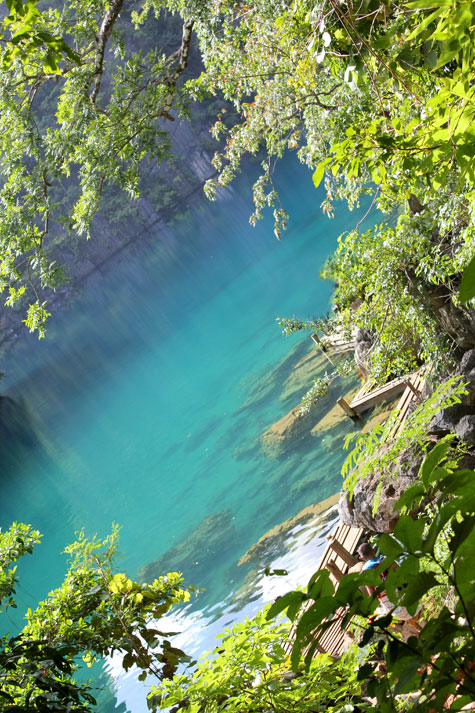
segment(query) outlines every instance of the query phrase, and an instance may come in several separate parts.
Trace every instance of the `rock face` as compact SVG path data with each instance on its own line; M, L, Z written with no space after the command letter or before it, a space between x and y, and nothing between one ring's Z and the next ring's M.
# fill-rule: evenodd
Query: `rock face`
M475 414L468 415L464 415L456 425L455 428L455 432L458 438L462 441L469 446L475 446Z
M341 493L339 504L340 518L345 524L367 528L376 532L392 532L397 521L397 514L392 511L400 495L416 480L423 455L412 448L402 453L397 462L391 468L393 474L389 475L376 471L356 484L351 501L346 491ZM428 428L428 435L438 439L452 432L469 447L475 447L475 348L464 353L455 373L461 375L467 384L468 394L462 402L441 410L432 420ZM475 454L469 451L459 466L463 468L474 468ZM383 483L377 514L372 516L373 500L378 487L381 482ZM425 388L425 397L430 394Z
M429 433L436 436L441 437L451 432L455 432L460 440L462 440L468 445L475 445L475 349L470 349L464 353L456 370L455 374L462 377L463 382L467 384L468 395L463 398L462 403L443 409L433 418L429 426Z
M456 430L460 421L465 418L475 414L475 407L467 404L457 404L441 410L432 420L429 425L429 433L436 436L441 437L448 434L448 433Z
M413 448L402 453L394 467L394 471L392 475L384 474L377 470L356 484L351 501L347 492L341 491L338 509L341 521L345 524L357 527L363 527L375 532L382 533L392 532L397 522L398 517L394 510L394 506L401 495L416 480L423 457L422 453L417 453ZM383 482L378 509L374 516L372 514L373 500L381 481Z
M475 404L475 349L472 349L464 353L456 372L456 373L462 376L465 383L467 383L467 388L469 391L468 400L467 398L468 403Z
M356 331L355 340L355 350L354 357L357 366L363 375L367 376L367 369L366 360L369 352L373 344L373 338L369 331L360 328Z

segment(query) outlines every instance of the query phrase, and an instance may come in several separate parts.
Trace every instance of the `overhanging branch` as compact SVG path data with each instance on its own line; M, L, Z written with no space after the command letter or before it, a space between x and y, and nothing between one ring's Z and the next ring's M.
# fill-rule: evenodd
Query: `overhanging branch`
M101 83L103 71L105 49L113 29L115 23L123 6L124 0L112 0L110 7L105 15L101 26L96 36L96 50L94 62L94 72L95 78L93 90L91 94L91 102L94 104L97 98Z

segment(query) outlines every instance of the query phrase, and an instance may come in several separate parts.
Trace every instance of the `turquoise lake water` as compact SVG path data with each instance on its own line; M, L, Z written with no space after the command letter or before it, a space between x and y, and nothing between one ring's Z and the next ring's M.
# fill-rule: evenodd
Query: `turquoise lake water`
M250 178L243 177L214 204L200 198L186 215L163 233L139 242L107 274L94 274L76 301L53 319L45 341L25 336L2 362L4 392L19 400L27 418L24 438L10 441L3 454L1 521L4 527L14 520L29 522L45 534L42 543L20 569L19 608L11 616L11 627L21 626L22 612L60 583L67 563L59 553L81 527L89 534L107 535L113 521L121 524L121 568L131 576L154 561L173 570L178 559L188 581L206 589L178 618L183 634L179 642L194 654L213 646L213 637L228 623L255 611L260 604L310 576L332 519L311 533L295 527L269 556L269 561L287 567L290 576L273 580L254 573L241 590L249 568L236 566L240 556L270 528L339 490L342 439L304 438L276 460L264 456L259 435L297 404L304 389L281 401L283 384L293 366L312 349L308 335L282 338L275 316L313 317L327 313L332 286L317 276L342 231L353 228L360 216L340 208L332 221L318 210L323 196L313 188L310 173L291 160L285 164L277 180L291 218L289 229L281 243L274 239L271 219L250 228ZM117 660L104 664L110 686L101 695L101 710L144 711L143 684L137 684L134 672L121 676ZM348 420L347 431L355 430Z

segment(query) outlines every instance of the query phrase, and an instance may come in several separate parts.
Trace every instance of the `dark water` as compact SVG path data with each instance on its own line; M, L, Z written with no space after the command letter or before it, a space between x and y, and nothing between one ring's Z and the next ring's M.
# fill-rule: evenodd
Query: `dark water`
M110 273L93 277L75 303L55 318L46 339L25 338L3 362L5 391L15 399L16 421L3 453L1 514L3 527L15 520L29 522L44 533L43 543L21 569L20 605L11 625L21 625L22 606L30 606L61 581L66 564L59 554L79 528L104 536L115 521L121 524L122 567L132 576L158 574L164 569L182 569L187 580L207 589L178 619L184 632L181 643L194 652L211 647L213 636L229 622L256 610L260 604L310 575L330 522L311 530L299 526L279 537L267 560L289 568L289 577L273 581L258 574L259 564L237 567L238 558L270 528L336 492L340 488L341 436L301 437L276 460L264 456L259 435L298 403L309 382L289 390L287 380L294 365L312 349L308 336L283 339L275 322L275 315L309 317L327 313L332 286L319 279L319 271L341 232L354 226L360 217L341 208L332 222L318 211L322 197L312 186L310 173L288 161L277 180L292 216L289 230L282 243L274 240L271 221L261 222L255 230L248 225L250 182L245 176L213 205L200 199L187 216L153 241L138 243ZM118 697L135 713L144 709L143 689L132 674L117 679ZM106 666L113 682L117 677L117 661ZM339 392L324 404L328 410Z

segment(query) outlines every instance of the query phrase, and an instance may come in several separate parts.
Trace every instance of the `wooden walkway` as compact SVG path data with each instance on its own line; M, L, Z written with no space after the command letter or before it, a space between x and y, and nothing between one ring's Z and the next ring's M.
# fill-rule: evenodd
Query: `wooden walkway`
M324 551L317 570L325 568L329 570L331 579L336 587L350 568L357 564L358 560L355 554L360 543L364 537L364 529L351 527L339 522L332 534L328 536L329 543ZM333 656L340 657L349 647L351 640L348 630L342 630L338 620L318 637L316 653L328 653ZM415 399L419 399L426 373L417 372L405 380L405 389L397 405L398 417L394 432L394 437L398 434L409 414L410 408ZM288 641L284 648L287 654L290 654L295 637L296 625L293 625ZM306 611L311 605L311 599L303 610ZM335 612L337 619L340 612L343 616L343 610Z
M403 392L407 392L407 396L419 395L421 384L421 379L418 371L408 376L399 377L381 386L377 386L373 381L366 382L349 404L342 396L336 402L348 416L353 419L358 418L361 413L368 410L384 400L390 399Z
M349 569L359 561L354 554L364 534L364 530L360 528L355 528L339 523L333 533L328 536L329 543L325 549L317 569L320 570L325 568L329 570L332 581L336 588L343 577ZM340 624L336 622L319 636L317 642L317 653L329 653L334 656L340 656L348 647L348 632L341 629ZM289 640L284 648L286 653L290 654L295 636L296 624L291 629ZM302 613L308 609L312 603L310 599Z
M311 337L317 347L318 346L325 354L341 354L350 351L354 351L355 347L355 338L356 330L353 330L349 339L342 327L338 327L331 335L325 335L320 338L317 333L313 333Z

